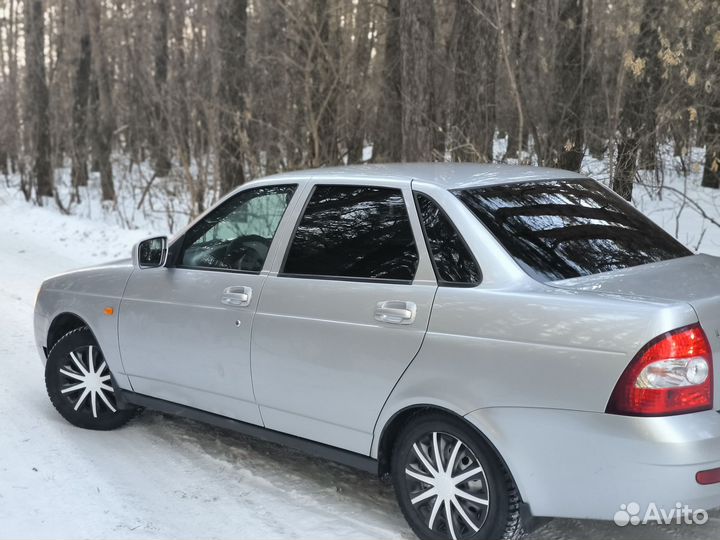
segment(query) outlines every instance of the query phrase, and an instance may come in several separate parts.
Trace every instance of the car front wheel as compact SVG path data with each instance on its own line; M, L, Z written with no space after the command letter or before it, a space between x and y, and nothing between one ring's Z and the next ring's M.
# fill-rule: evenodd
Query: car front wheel
M461 420L438 414L430 414L417 417L406 426L396 442L392 457L392 477L399 505L413 531L423 540L438 540L519 538L522 534L519 506L520 498L516 487L508 471L487 442L475 431Z
M135 410L123 410L118 406L109 368L93 334L88 327L73 330L64 335L52 348L48 356L45 372L46 388L51 401L56 409L67 421L76 426L88 429L109 430L122 426L133 417Z

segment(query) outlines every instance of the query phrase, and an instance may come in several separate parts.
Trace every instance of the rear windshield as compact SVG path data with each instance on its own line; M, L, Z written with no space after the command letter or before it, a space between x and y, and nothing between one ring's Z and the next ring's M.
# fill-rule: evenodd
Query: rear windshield
M526 271L541 281L559 280L604 272L691 255L690 251L624 200L590 179L525 182L456 190L452 191L498 239Z

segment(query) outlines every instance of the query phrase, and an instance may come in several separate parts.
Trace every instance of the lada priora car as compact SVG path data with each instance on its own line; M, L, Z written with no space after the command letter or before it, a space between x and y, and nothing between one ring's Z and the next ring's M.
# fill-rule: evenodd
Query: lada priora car
M401 509L415 533L422 539L495 538L518 536L538 516L609 519L626 503L672 509L679 503L704 510L720 506L720 392L714 380L714 357L720 355L720 259L693 253L612 192L591 179L562 170L495 165L409 164L330 168L277 175L243 185L170 240L155 237L137 245L131 259L51 277L41 287L35 313L35 332L51 401L63 417L76 426L104 430L123 426L140 406L175 413L293 446L392 479Z

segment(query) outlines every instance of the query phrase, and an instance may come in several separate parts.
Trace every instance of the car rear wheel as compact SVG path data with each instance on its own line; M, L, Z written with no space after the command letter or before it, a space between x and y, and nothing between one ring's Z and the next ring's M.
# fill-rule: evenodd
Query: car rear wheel
M109 430L122 426L132 418L135 411L120 408L117 403L110 370L92 333L86 326L68 332L53 346L48 356L45 372L46 388L51 401L56 409L67 421L76 426L88 429Z
M519 509L520 496L509 473L490 445L476 432L461 420L438 414L417 416L399 435L392 456L392 476L397 498L402 511L414 532L423 540L449 540L518 538L523 535Z

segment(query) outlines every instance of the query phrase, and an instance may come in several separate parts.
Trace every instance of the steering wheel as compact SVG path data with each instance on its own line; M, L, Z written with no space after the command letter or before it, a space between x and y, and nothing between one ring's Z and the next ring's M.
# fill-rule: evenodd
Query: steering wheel
M262 236L256 235L240 236L230 242L227 247L222 261L224 266L234 269L249 271L260 271L263 265L270 247L270 241Z

